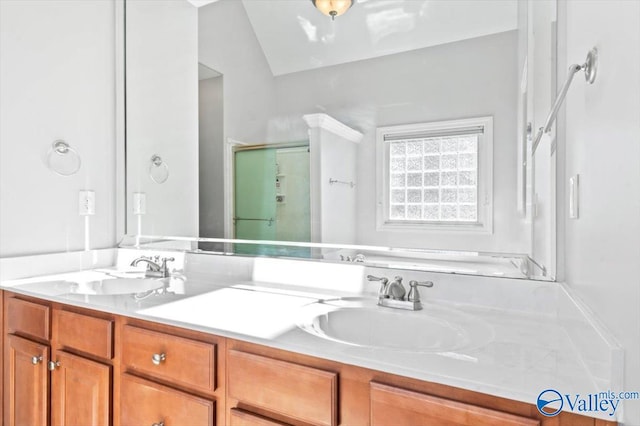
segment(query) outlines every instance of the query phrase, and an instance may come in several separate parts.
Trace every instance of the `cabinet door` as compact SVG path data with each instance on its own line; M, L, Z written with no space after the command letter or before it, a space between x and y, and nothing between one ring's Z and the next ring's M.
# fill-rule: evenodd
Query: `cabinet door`
M208 400L142 379L128 374L123 374L121 382L120 421L121 425L153 425L176 426L190 425L205 426L213 426L215 422L215 406L213 401Z
M46 365L49 355L49 347L12 335L7 335L5 357L5 403L4 407L5 421L6 426L23 425L47 425L49 375Z
M109 418L110 384L110 367L90 360L63 352L56 352L52 358L56 364L56 368L51 374L51 419L52 425L79 425L90 426L107 425L111 422Z

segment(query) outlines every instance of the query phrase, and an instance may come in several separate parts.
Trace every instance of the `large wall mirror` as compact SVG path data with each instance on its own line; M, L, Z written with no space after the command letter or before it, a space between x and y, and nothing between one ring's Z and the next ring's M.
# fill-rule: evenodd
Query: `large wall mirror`
M533 157L530 132L542 124L554 98L556 67L556 1L534 0L355 0L349 9L332 19L309 0L126 0L126 231L128 235L200 238L199 249L206 248L206 239L233 239L309 243L333 248L321 254L331 260L374 262L383 258L367 248L376 247L418 259L430 259L433 270L546 279L555 277L555 145L552 137L546 138ZM237 244L247 253L270 254L266 250ZM297 254L310 257L313 251L298 243Z

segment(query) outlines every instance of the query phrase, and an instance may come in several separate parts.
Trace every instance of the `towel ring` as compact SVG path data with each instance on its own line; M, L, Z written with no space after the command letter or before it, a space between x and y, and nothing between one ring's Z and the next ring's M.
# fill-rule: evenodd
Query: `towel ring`
M159 155L155 154L151 158L151 163L149 167L149 175L152 181L156 183L161 184L167 180L169 176L169 170L168 166L162 159Z
M47 155L47 165L50 170L59 175L64 176L70 176L78 172L81 167L81 160L79 155L76 150L71 147L65 140L55 140L52 144Z

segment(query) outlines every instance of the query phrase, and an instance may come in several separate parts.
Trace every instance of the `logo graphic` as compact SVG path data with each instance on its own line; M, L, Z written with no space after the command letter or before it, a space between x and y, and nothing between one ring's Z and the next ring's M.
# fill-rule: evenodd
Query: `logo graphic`
M540 413L545 416L550 417L556 416L562 409L563 405L563 399L561 394L557 391L553 389L548 389L543 391L538 395L537 402L537 408ZM549 407L549 405L557 403L560 404L556 407ZM545 406L547 408L545 411Z

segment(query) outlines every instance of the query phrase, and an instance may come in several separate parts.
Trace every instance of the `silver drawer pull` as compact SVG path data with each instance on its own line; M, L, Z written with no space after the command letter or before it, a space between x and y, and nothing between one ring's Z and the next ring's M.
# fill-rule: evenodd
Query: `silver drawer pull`
M166 355L165 353L161 353L159 354L153 354L152 357L152 361L154 365L159 365L166 360ZM156 425L163 426L163 423L159 423Z
M165 426L164 421L159 421L161 422L153 423L152 426Z
M31 361L33 365L37 365L41 363L43 361L43 357L41 356L33 356L31 360Z

